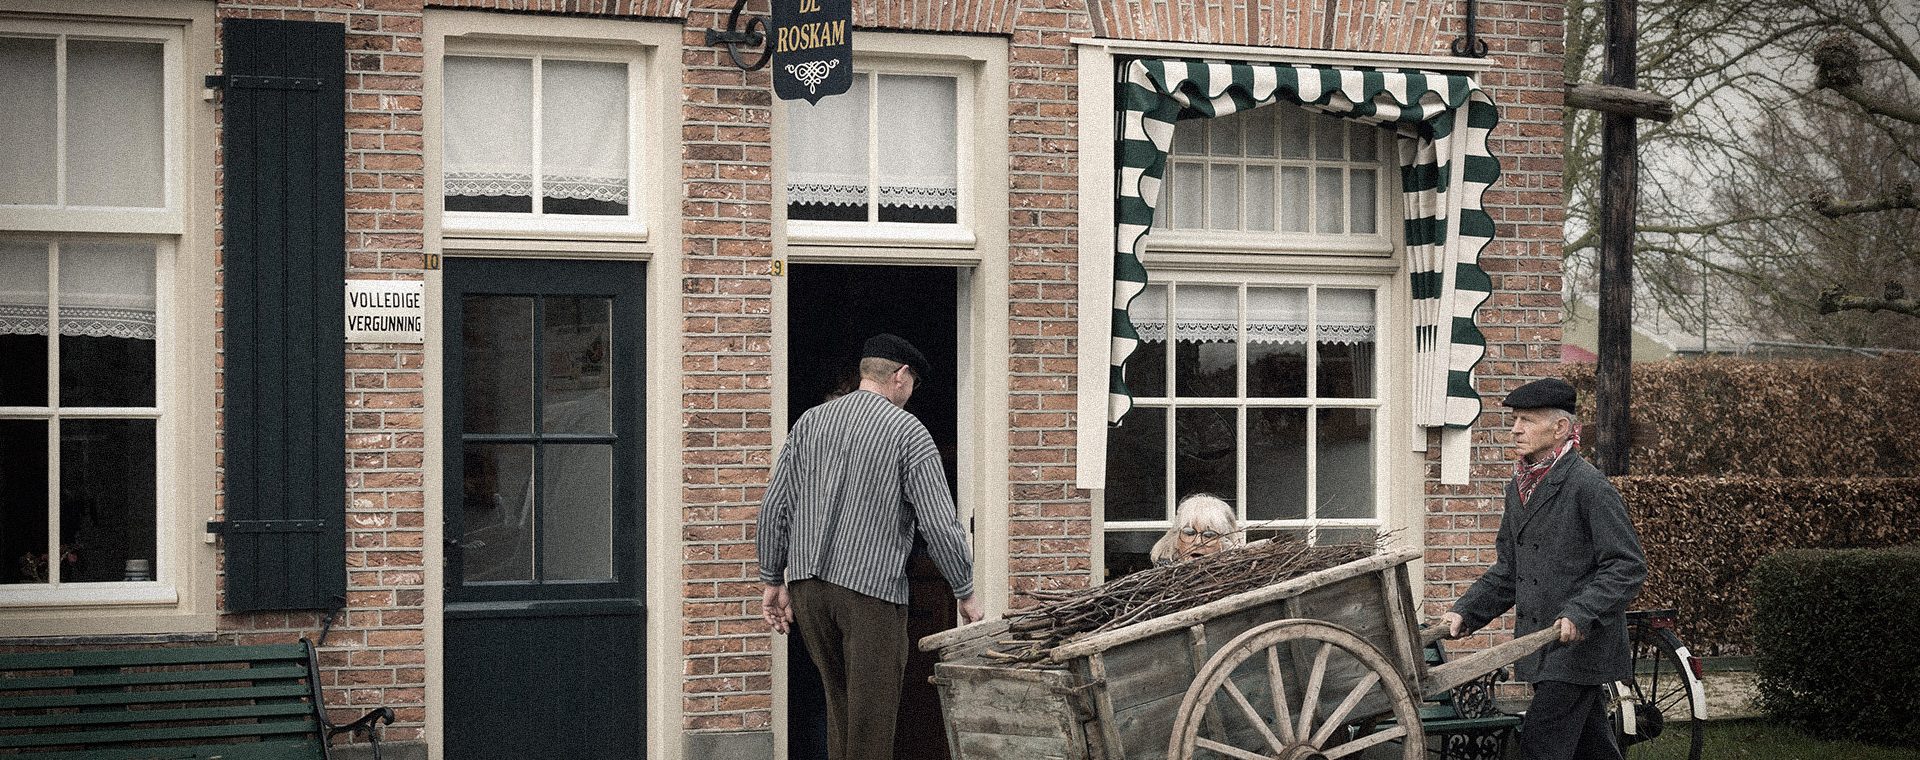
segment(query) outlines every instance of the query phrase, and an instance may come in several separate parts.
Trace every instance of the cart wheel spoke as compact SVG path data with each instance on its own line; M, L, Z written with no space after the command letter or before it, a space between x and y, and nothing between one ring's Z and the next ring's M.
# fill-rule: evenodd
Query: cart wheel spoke
M1279 664L1278 647L1268 647L1265 649L1270 683L1270 692L1274 708L1275 724L1279 729L1281 738L1288 743L1295 741L1290 708L1287 702L1285 689L1283 671Z
M1317 620L1284 620L1256 626L1224 645L1200 668L1175 717L1167 755L1172 760L1227 758L1246 760L1310 756L1331 758L1350 757L1367 748L1397 741L1400 760L1426 760L1425 736L1419 725L1418 698L1390 660L1366 640L1337 625ZM1380 730L1352 739L1348 722L1359 714L1380 710L1390 719ZM1257 689L1270 688L1269 699L1258 699ZM1288 693L1287 684L1305 685L1303 690ZM1256 668L1263 665L1267 672L1263 682Z
M1206 749L1229 757L1238 758L1242 760L1271 760L1267 756L1241 749L1205 738L1197 738L1196 747Z
M1265 718L1256 711L1238 687L1232 680L1226 680L1222 686L1241 709L1252 725L1256 727L1267 742L1270 749L1275 753L1282 752L1285 748L1285 744L1268 726Z
M1320 730L1312 738L1310 743L1316 746L1324 746L1335 730L1341 726L1349 715L1372 688L1381 678L1379 673L1369 672L1351 689L1345 699L1329 716Z
M1408 732L1403 726L1396 726L1383 730L1325 751L1323 755L1330 760L1355 754L1374 746L1406 737Z
M1319 697L1333 645L1329 643L1323 643L1316 654L1312 671L1304 693L1304 702L1299 716L1297 734L1301 736L1307 736L1311 734L1313 716L1318 707Z

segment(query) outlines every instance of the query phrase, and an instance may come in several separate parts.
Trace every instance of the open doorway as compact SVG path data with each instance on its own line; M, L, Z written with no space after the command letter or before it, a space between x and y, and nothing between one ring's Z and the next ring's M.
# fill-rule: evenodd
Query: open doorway
M808 409L856 386L861 343L874 334L888 331L907 339L929 357L933 378L917 388L907 407L927 428L942 456L949 485L958 500L959 364L958 270L948 267L800 264L789 267L787 384L789 425ZM929 681L936 657L910 646L896 734L895 757L899 760L942 760L949 757L937 693ZM825 760L825 707L817 674L797 636L789 637L789 759ZM908 633L910 642L955 625L956 607L949 587L917 541L909 566L910 590Z

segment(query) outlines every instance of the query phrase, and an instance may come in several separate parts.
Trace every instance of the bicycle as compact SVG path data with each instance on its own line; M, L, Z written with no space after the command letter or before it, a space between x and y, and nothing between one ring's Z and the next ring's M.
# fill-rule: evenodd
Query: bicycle
M1614 682L1611 710L1616 736L1624 756L1630 760L1676 759L1700 760L1707 709L1705 700L1703 660L1693 655L1675 634L1678 613L1672 609L1628 611L1627 620L1632 649L1633 680Z

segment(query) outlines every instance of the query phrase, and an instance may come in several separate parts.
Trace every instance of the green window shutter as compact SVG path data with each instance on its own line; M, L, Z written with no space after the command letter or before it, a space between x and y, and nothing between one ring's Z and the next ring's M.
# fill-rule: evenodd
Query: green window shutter
M276 20L227 19L223 22L225 66L223 108L224 190L225 523L224 534L227 611L333 608L345 591L344 190L344 25Z

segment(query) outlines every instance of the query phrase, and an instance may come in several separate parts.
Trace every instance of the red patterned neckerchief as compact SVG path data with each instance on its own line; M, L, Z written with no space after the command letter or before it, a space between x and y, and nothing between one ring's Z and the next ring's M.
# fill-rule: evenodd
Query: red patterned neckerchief
M1545 478L1559 459L1578 446L1580 439L1580 425L1574 424L1568 439L1551 454L1529 463L1523 459L1515 464L1515 480L1522 504L1526 505L1535 489Z

